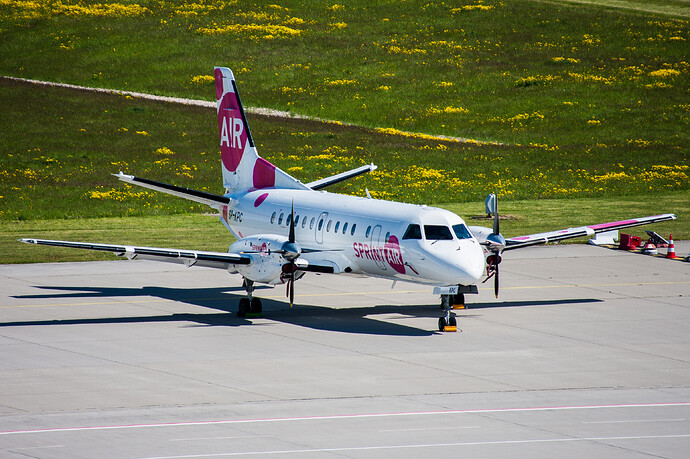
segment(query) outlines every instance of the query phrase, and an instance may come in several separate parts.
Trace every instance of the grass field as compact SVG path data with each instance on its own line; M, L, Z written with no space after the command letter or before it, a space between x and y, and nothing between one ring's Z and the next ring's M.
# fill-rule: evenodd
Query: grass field
M380 170L331 190L363 196L367 187L378 198L443 205L465 216L479 214L486 194L497 191L503 212L519 216L502 227L507 236L653 213L676 212L681 219L659 227L690 238L687 218L690 184L688 179L690 38L688 2L677 0L608 0L597 6L588 1L462 1L448 4L410 1L329 3L287 1L271 5L260 2L180 2L154 1L93 3L56 0L41 2L0 0L0 73L21 77L213 100L212 65L227 65L235 71L244 103L357 124L353 126L253 115L249 121L261 155L306 182L374 161ZM64 238L73 238L70 228L91 230L95 241L114 224L110 233L143 237L131 243L174 245L178 225L200 234L188 213L207 212L205 207L121 184L108 174L121 171L211 192L221 192L214 110L0 81L0 215L3 250L13 256L24 250L9 242L18 232L65 229ZM153 226L161 234L172 224L167 244L135 231L138 226ZM474 138L477 142L440 141L425 134ZM224 234L218 236L221 251L228 247ZM193 248L214 242L189 240Z

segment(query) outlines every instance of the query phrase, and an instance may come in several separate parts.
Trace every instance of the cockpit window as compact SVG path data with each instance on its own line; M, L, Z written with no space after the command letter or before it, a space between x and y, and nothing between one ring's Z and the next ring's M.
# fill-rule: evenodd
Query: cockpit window
M433 225L424 225L424 230L425 236L427 240L452 240L453 238L450 230L447 226Z
M468 228L463 224L457 224L452 227L455 234L458 239L468 239L472 238L472 235Z
M410 224L404 234L403 239L422 239L421 230L420 225L414 224Z

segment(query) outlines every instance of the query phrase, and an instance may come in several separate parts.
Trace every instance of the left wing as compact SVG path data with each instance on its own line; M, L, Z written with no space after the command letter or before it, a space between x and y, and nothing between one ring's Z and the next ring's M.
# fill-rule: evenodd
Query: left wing
M562 240L584 236L590 236L598 233L626 228L669 220L673 220L678 217L674 214L662 214L662 215L643 217L620 221L566 229L517 237L506 239L506 247L502 250L509 250L533 245L544 244L551 242L557 242Z
M165 248L142 247L112 244L100 244L94 243L36 239L18 239L22 242L32 244L111 252L118 256L125 257L131 260L136 259L143 259L184 264L188 266L199 266L223 269L236 265L249 265L252 260L251 256L232 253L186 250Z

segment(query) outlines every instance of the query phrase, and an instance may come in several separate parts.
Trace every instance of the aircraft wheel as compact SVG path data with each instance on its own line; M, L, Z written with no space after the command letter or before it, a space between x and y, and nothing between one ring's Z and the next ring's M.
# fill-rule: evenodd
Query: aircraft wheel
M252 298L250 308L250 312L253 314L258 314L262 313L262 303L260 299L258 298Z
M439 331L444 332L457 332L457 322L455 317L451 316L448 320L446 317L440 317L438 323Z
M248 299L246 298L242 298L239 302L238 312L237 313L238 317L245 317L246 315L250 310L250 303Z

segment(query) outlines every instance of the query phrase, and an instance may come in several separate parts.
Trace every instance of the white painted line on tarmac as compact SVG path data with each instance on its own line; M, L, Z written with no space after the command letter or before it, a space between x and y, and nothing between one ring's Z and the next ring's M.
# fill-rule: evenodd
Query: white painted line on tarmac
M61 432L98 431L126 429L135 429L158 428L193 426L265 423L280 423L329 420L348 420L373 418L429 416L468 414L511 413L581 410L639 408L679 407L690 406L690 402L671 402L669 403L614 404L600 405L565 406L510 408L499 408L456 410L409 412L335 415L293 417L279 418L240 419L224 420L198 421L163 423L113 425L77 427L66 427L43 429L0 431L0 436Z
M259 455L298 454L328 452L368 451L406 449L441 448L469 446L500 445L511 445L568 442L599 442L633 440L658 439L689 438L690 434L680 434L678 435L656 435L634 436L602 437L564 438L554 438L519 440L507 440L472 442L438 443L399 445L366 446L358 447L326 448L283 450L259 451L232 452L205 454L163 456L147 457L138 459L179 459L205 457L223 457Z
M676 422L687 421L683 417L678 419L645 419L623 420L618 420L596 421L583 421L582 424L605 424L628 423L635 423L666 422Z

